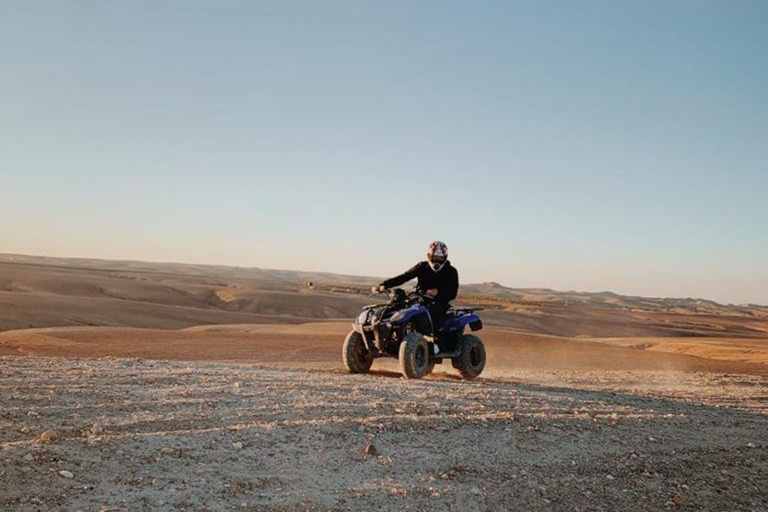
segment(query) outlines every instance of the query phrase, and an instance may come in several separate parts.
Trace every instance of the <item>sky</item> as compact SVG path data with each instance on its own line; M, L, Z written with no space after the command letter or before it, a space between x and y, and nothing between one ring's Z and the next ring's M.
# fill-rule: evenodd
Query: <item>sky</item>
M768 304L768 3L761 0L449 1L136 1L132 2L12 0L0 3L0 252L57 256L206 263L391 277L423 258L429 240L445 240L462 282L496 281L508 286L615 292L634 295L709 298L723 302Z

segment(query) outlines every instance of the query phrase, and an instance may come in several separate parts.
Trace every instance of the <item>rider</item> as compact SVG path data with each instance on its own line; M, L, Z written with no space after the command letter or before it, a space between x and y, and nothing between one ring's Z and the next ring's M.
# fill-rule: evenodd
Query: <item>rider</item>
M372 292L380 292L401 285L414 278L418 278L417 291L433 299L428 306L433 324L433 329L436 334L446 312L450 306L450 302L456 298L459 286L457 269L447 260L448 252L447 246L442 241L432 241L428 248L426 261L421 261L402 274L386 280L372 288Z

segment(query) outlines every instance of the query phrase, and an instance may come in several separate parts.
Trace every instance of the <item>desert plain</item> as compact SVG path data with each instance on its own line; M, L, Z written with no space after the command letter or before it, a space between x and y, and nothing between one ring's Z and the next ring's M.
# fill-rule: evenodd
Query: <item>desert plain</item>
M347 375L341 363L341 344L361 306L378 301L364 292L377 278L250 268L0 255L0 510L132 511L143 510L350 511L354 510L559 511L665 510L768 511L768 308L757 305L722 305L708 300L629 297L614 294L507 288L496 283L462 284L459 303L481 307L489 362L480 379L463 382L449 364L438 365L434 373L419 382L400 378L395 360L377 360L370 375Z

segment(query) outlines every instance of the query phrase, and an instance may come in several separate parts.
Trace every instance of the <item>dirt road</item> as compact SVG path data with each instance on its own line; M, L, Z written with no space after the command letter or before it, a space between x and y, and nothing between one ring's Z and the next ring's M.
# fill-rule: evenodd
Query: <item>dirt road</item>
M378 510L533 511L657 510L768 511L768 384L763 376L658 370L572 372L568 371L521 370L487 380L464 382L443 374L425 381L405 381L388 372L353 377L336 371L198 362L0 356L0 509L11 511L62 510L69 511L206 510L313 511Z

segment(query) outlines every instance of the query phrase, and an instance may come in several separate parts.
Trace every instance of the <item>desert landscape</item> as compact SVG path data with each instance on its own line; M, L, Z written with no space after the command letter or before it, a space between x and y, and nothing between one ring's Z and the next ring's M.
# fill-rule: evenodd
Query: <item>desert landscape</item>
M341 343L360 307L375 301L365 291L379 279L372 277L215 266L51 258L5 254L0 259L0 510L132 511L137 510L450 510L473 511L520 510L768 510L768 306L724 305L707 300L628 297L615 294L508 288L497 283L462 284L458 303L481 307L489 362L480 379L464 382L447 363L419 382L401 379L395 360L377 360L370 375L346 375L341 364Z

